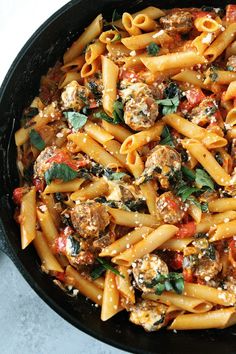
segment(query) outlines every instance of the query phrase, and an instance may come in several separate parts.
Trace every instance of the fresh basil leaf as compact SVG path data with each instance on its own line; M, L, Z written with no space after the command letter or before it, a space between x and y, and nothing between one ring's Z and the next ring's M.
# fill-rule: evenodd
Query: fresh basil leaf
M128 174L122 172L106 173L106 170L104 175L110 180L120 180L125 176Z
M103 258L97 257L96 260L105 268L103 269L109 270L115 274L121 276L123 278L124 278L126 277L122 274L116 269L112 266Z
M40 135L36 130L32 129L29 134L30 140L31 145L32 145L40 151L42 151L45 147L46 145L44 141Z
M77 240L71 235L69 235L67 241L68 242L69 240L69 244L68 247L70 250L70 255L74 257L78 255L80 251L80 242Z
M183 175L187 177L190 181L195 181L195 177L196 179L194 171L191 170L185 166L182 166L181 169L183 173Z
M165 291L173 291L173 289L176 293L180 294L183 292L184 288L184 281L183 276L181 273L171 272L169 274L165 275L158 272L156 276L150 283L146 283L145 285L149 288L154 288L156 294L160 295Z
M178 106L180 102L179 97L177 96L174 97L170 99L168 98L164 99L155 101L160 105L163 106L162 110L162 114L165 115L173 113L177 111Z
M209 211L208 207L208 203L206 202L204 202L200 204L200 209L201 207L202 212L208 212Z
M159 284L156 284L155 288L155 292L157 295L161 295L165 289L165 284L161 283L157 283Z
M163 145L168 145L173 147L175 146L173 138L168 127L166 125L163 129L161 136L162 140L161 138L160 144Z
M183 277L181 278L179 278L175 280L174 285L174 289L177 294L182 294L184 289L184 281Z
M119 123L115 123L113 118L112 118L109 116L104 112L97 112L93 114L94 117L100 119L101 119L113 124L117 124Z
M87 121L88 117L85 115L78 112L69 111L67 112L63 112L64 115L68 121L75 131L77 131L85 125Z
M98 267L93 270L90 274L91 278L94 280L95 280L101 276L105 271L105 269L102 265Z
M196 169L196 177L195 182L199 187L200 188L204 187L208 187L213 190L214 190L214 183L210 176L209 176L207 172L202 169Z
M147 47L146 50L147 48L147 52L149 56L155 56L159 53L160 49L160 48L155 42L151 42Z
M78 172L73 169L66 164L62 163L53 163L52 167L47 170L44 175L45 179L47 185L51 183L51 181L55 179L59 179L65 182L75 179L78 176Z
M114 102L113 111L113 116L114 120L113 123L116 124L123 123L124 121L123 115L124 116L123 104L122 102L117 100L117 101Z
M178 189L177 194L177 195L181 197L182 201L184 202L189 198L192 193L199 191L199 189L195 187L189 187L188 185L184 185Z

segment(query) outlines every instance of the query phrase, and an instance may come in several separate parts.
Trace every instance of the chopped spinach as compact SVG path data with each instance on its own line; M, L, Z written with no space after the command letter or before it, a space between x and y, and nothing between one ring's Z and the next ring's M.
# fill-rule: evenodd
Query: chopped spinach
M104 112L100 111L101 112L97 112L93 114L94 117L100 119L104 120L112 124L117 124L119 123L115 123L113 118L112 118L109 116Z
M211 242L208 247L208 248L205 249L203 253L205 256L212 260L216 260L216 251L215 247Z
M168 83L170 84L164 89L163 95L164 93L164 98L169 98L169 99L173 98L177 96L180 96L180 91L176 83L172 82Z
M163 129L161 136L162 140L161 138L160 143L162 145L168 145L173 147L175 146L173 138L168 127L166 125Z
M124 203L129 210L135 212L133 211L138 211L143 208L146 207L146 203L144 199L140 198L139 199L133 200L129 200L125 202Z
M178 294L182 294L182 293L184 289L184 281L183 276L181 273L171 272L170 273L166 275L159 272L157 272L157 274L155 278L149 283L145 283L146 287L150 288L154 288L156 294L161 295L163 291L174 291Z
M65 182L75 179L78 175L78 172L73 169L66 164L62 163L56 163L54 162L52 166L46 171L44 175L47 185L51 183L51 181L55 179L59 179Z
M106 270L102 265L98 267L93 270L90 274L91 278L94 280L95 280L101 276L102 276L102 275L105 271Z
M124 122L124 117L123 119L124 113L123 107L124 109L124 107L122 102L118 100L117 99L114 103L114 107L113 105L114 110L113 112L114 124L118 124Z
M46 145L44 141L41 136L36 130L32 129L29 134L30 140L31 145L32 145L40 151L42 151L45 147Z
M172 98L161 99L163 100L159 100L155 101L160 105L163 106L162 109L162 114L165 115L169 114L174 113L176 112L179 105L180 101L178 96L176 96Z
M97 83L94 81L89 81L88 84L89 88L91 91L95 99L100 99L102 96L102 92L99 91Z
M102 265L105 270L109 270L115 274L121 276L123 278L124 278L126 277L122 274L108 262L103 258L97 257L96 260Z
M182 166L181 169L183 173L183 175L187 177L190 181L195 181L195 179L196 177L194 172L185 166Z
M80 243L76 238L71 235L69 235L67 241L68 243L68 240L70 244L69 247L70 251L70 255L74 257L78 255L80 251Z
M207 172L202 169L196 169L196 175L195 182L199 187L200 188L204 187L208 187L213 190L214 190L214 183L210 176L209 176Z
M78 112L73 111L69 111L67 112L63 112L64 115L68 121L75 131L77 131L85 125L87 121L88 117L85 115Z
M155 56L159 53L160 49L160 47L154 42L150 42L150 44L148 45L146 49L147 49L147 52L149 56Z

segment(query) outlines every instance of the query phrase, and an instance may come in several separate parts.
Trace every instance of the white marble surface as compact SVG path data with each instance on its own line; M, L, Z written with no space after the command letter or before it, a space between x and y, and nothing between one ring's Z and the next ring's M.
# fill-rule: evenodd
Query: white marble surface
M28 285L8 258L0 252L0 354L46 354L50 353L65 354L122 354L124 352L109 346L98 341L79 331L65 321L49 308L35 293ZM1 48L0 71L0 83L1 83L10 65L21 48L34 31L54 12L67 2L66 0L42 0L38 1L30 0L0 0L0 38Z

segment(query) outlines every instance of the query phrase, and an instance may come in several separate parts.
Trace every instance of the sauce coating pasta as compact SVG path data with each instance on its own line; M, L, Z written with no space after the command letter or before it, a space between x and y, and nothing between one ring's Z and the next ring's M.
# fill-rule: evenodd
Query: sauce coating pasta
M101 320L106 321L121 311L127 311L131 322L142 327L149 332L165 327L175 330L223 328L236 324L236 135L236 5L228 5L224 10L212 8L192 8L161 10L155 7L148 7L134 14L125 12L108 25L100 13L64 54L62 62L58 61L41 79L39 94L24 111L20 128L15 134L20 185L13 193L16 208L15 219L20 225L22 250L33 242L43 268L65 292L75 295L79 292L101 307Z

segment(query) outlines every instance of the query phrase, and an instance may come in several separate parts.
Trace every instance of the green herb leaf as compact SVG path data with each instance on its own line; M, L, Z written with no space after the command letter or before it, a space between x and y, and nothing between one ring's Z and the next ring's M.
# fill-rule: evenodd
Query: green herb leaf
M176 96L172 98L171 99L167 98L166 99L158 100L156 102L164 107L162 109L162 114L165 115L173 113L177 111L178 106L180 102L179 98L180 97Z
M208 203L206 202L201 203L200 205L202 212L208 212L209 211L208 207Z
M210 68L211 73L210 73L209 77L213 83L214 82L217 81L218 75L217 70L216 72L217 68L213 66Z
M118 31L118 29L114 24L115 21L121 18L120 14L118 13L116 9L115 8L112 14L112 19L111 24L113 28L114 29Z
M107 173L106 170L104 174L109 180L120 180L125 176L128 174L121 172L115 172L109 173L111 172Z
M183 186L179 188L176 194L181 197L182 201L184 202L189 198L192 193L199 191L199 189L195 187L190 187L187 185L183 185Z
M210 176L209 176L207 172L202 169L196 169L196 177L195 182L199 187L200 188L204 187L208 187L213 190L214 190L214 183Z
M168 127L166 125L163 129L161 136L162 140L161 138L160 144L163 145L168 145L173 147L175 146L173 138Z
M52 167L47 170L44 175L47 185L51 183L51 181L55 179L59 179L65 182L75 179L78 175L78 172L73 169L66 164L62 163L53 163Z
M94 280L95 280L101 276L105 271L105 269L102 265L98 267L93 270L90 274L91 278Z
M68 243L68 240L70 244L68 248L70 249L70 255L73 256L77 256L79 254L80 250L80 243L76 238L71 235L69 235L67 241Z
M187 177L190 181L195 181L195 179L196 177L194 172L185 166L182 166L181 169L183 173L183 175Z
M170 99L180 95L181 94L179 88L176 83L172 82L168 83L170 84L164 89L163 95L164 93L164 98L168 98Z
M30 137L30 141L31 145L32 145L40 151L42 151L45 147L46 145L44 141L40 135L36 130L32 129L30 132L29 137Z
M203 253L204 253L204 255L212 260L216 260L216 253L215 246L211 243L210 243L207 249L205 249Z
M146 207L146 203L144 199L140 198L139 199L133 200L129 200L125 202L124 203L130 211L138 211L143 208Z
M173 289L176 293L180 294L183 292L184 288L184 281L183 276L181 273L171 272L169 274L165 275L158 272L156 276L150 283L146 283L145 285L149 288L154 288L156 294L160 295L165 291L173 291Z
M100 119L101 119L113 124L119 124L115 122L114 119L109 116L104 112L97 112L93 114L94 117Z
M87 121L88 117L85 115L78 112L72 112L68 111L63 113L66 118L75 131L77 131L85 125Z
M111 41L111 43L113 43L119 41L120 41L121 37L120 33L117 33Z
M149 56L155 56L159 53L160 49L160 48L155 42L151 42L147 47L146 50L147 48L147 52Z
M126 277L122 274L116 269L112 266L103 258L97 257L96 260L105 268L103 269L109 270L115 274L121 276L123 278L124 278Z
M113 105L114 112L113 110L113 115L114 121L113 119L113 124L117 124L125 122L124 121L123 115L124 116L123 104L122 102L117 100L117 101L114 102L114 107Z

